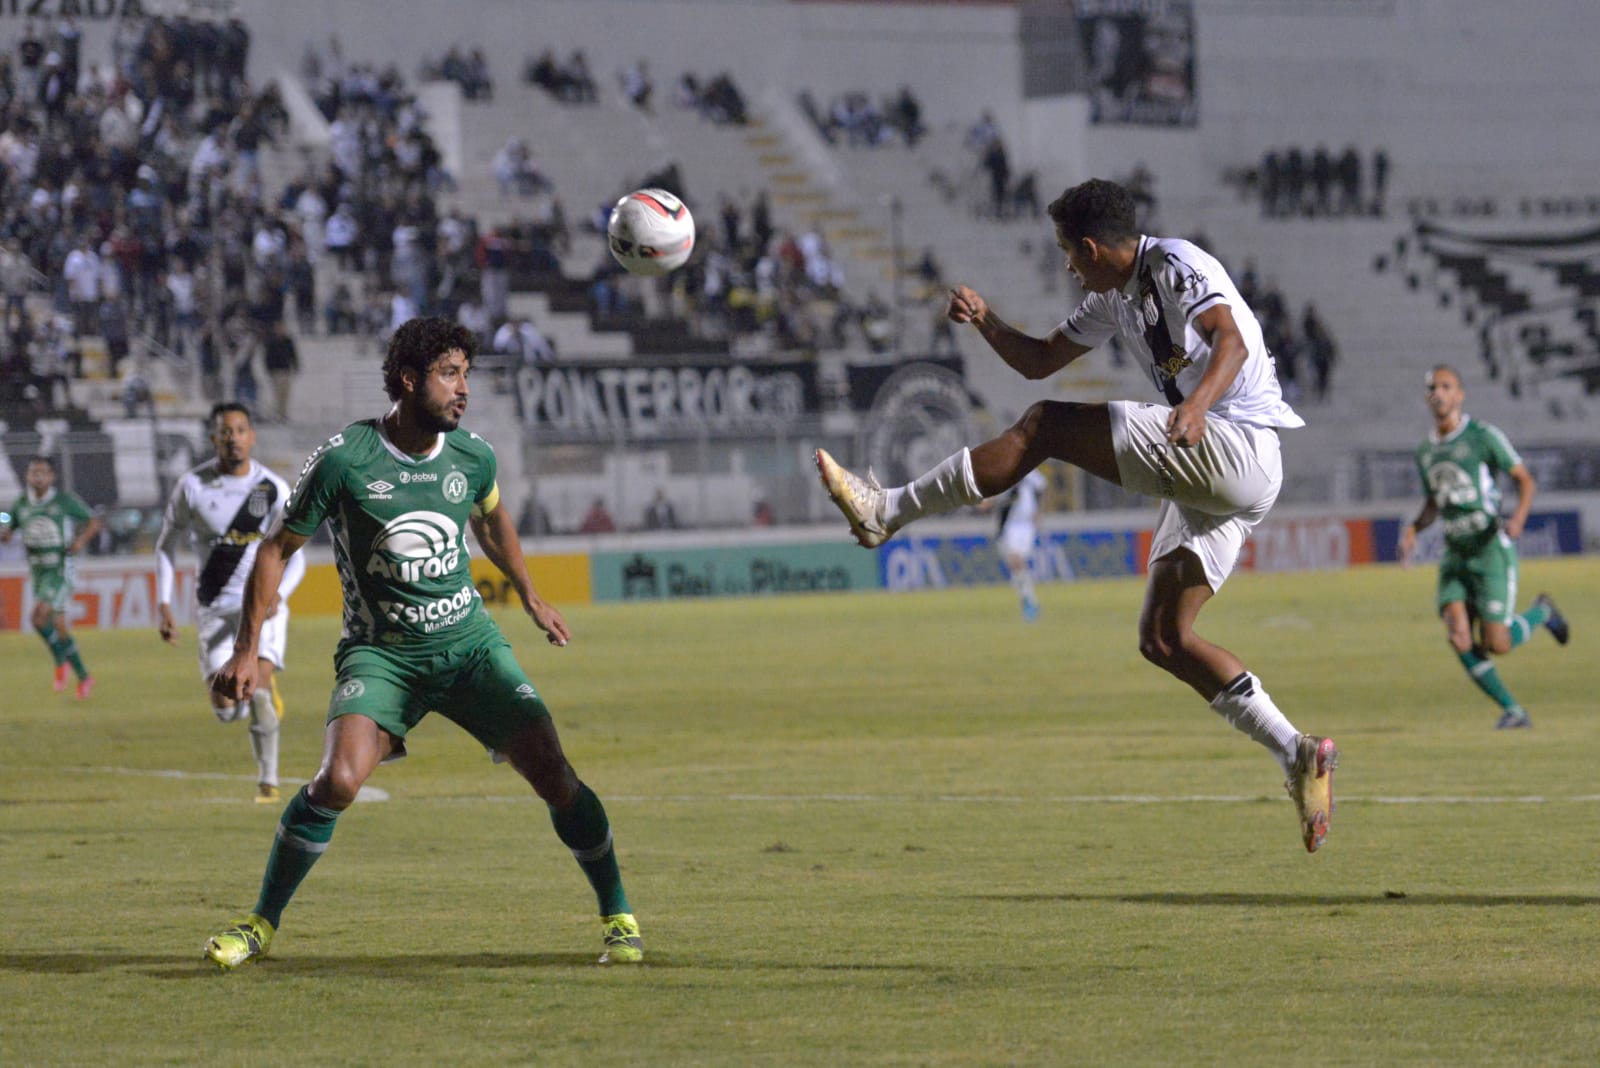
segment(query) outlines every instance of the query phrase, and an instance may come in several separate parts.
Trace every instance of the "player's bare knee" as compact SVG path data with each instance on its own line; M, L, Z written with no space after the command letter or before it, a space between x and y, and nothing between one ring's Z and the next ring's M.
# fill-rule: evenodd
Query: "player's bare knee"
M1470 632L1464 629L1459 630L1452 628L1447 630L1447 642L1457 654L1464 654L1470 651L1474 644Z
M1501 630L1496 632L1485 632L1481 646L1489 653L1495 655L1503 655L1510 652L1513 646L1508 631Z
M511 759L514 766L543 801L561 809L570 803L578 788L578 780L575 772L562 753L541 749L522 751Z
M1167 636L1157 632L1140 632L1139 651L1146 660L1159 667L1166 668L1173 662L1176 654L1174 643L1169 640Z
M308 786L307 796L311 803L319 807L336 811L343 811L353 803L362 784L362 777L353 764L345 761L335 761L320 768Z

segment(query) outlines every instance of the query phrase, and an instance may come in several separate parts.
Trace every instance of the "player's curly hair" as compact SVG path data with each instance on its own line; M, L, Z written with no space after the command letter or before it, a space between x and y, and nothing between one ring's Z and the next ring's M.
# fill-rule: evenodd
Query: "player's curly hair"
M1117 183L1102 179L1091 179L1067 189L1047 207L1048 214L1061 234L1074 241L1089 237L1104 244L1116 244L1138 236L1134 201L1127 189Z
M403 393L401 374L404 369L412 369L421 378L442 355L453 350L461 350L469 362L476 356L477 340L473 332L458 323L442 317L418 317L408 321L396 330L389 344L383 367L385 391L391 400L399 400Z

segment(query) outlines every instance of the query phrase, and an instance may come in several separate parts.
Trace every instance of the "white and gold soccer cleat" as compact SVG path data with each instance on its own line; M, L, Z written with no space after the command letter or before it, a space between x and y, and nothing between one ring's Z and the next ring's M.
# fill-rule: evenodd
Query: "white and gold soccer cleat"
M1296 760L1284 785L1298 809L1304 845L1308 852L1316 852L1328 833L1333 805L1331 782L1333 772L1338 766L1338 750L1332 739L1303 734L1298 737Z
M870 471L864 480L838 464L825 449L817 449L815 460L824 486L830 497L849 522L852 533L860 545L866 548L874 548L885 542L893 532L885 522L884 511L886 494Z

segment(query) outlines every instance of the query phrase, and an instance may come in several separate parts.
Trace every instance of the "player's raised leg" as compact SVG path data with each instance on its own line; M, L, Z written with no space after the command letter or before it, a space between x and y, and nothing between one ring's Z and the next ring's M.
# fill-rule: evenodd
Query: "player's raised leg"
M1112 437L1109 415L1105 405L1046 401L1033 404L1016 423L994 439L972 448L963 448L911 482L886 490L869 473L864 479L839 465L826 450L817 450L816 459L824 487L849 522L858 543L869 548L882 544L897 530L918 519L972 505L1008 489L1046 459L1063 460L1115 484L1121 484Z

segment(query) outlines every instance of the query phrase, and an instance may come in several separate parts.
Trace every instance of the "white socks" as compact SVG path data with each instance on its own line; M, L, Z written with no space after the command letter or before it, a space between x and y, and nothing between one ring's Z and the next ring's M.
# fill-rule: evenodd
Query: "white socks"
M231 723L247 718L250 713L250 703L243 700L219 707L212 705L212 712L220 723Z
M1212 700L1211 707L1234 727L1268 749L1288 774L1296 758L1298 731L1284 716L1261 686L1259 679L1245 671Z
M1005 565L1011 570L1011 588L1017 591L1017 597L1022 601L1024 608L1033 598L1033 568L1028 566L1028 562L1025 557L1014 565L1008 560Z
M250 721L249 731L252 750L259 767L258 783L276 786L278 781L279 724L272 689L257 689L250 700Z
M886 490L884 513L885 525L892 531L927 515L944 513L961 507L979 503L983 498L976 485L972 467L970 448L965 448L952 455L918 478L902 487Z

